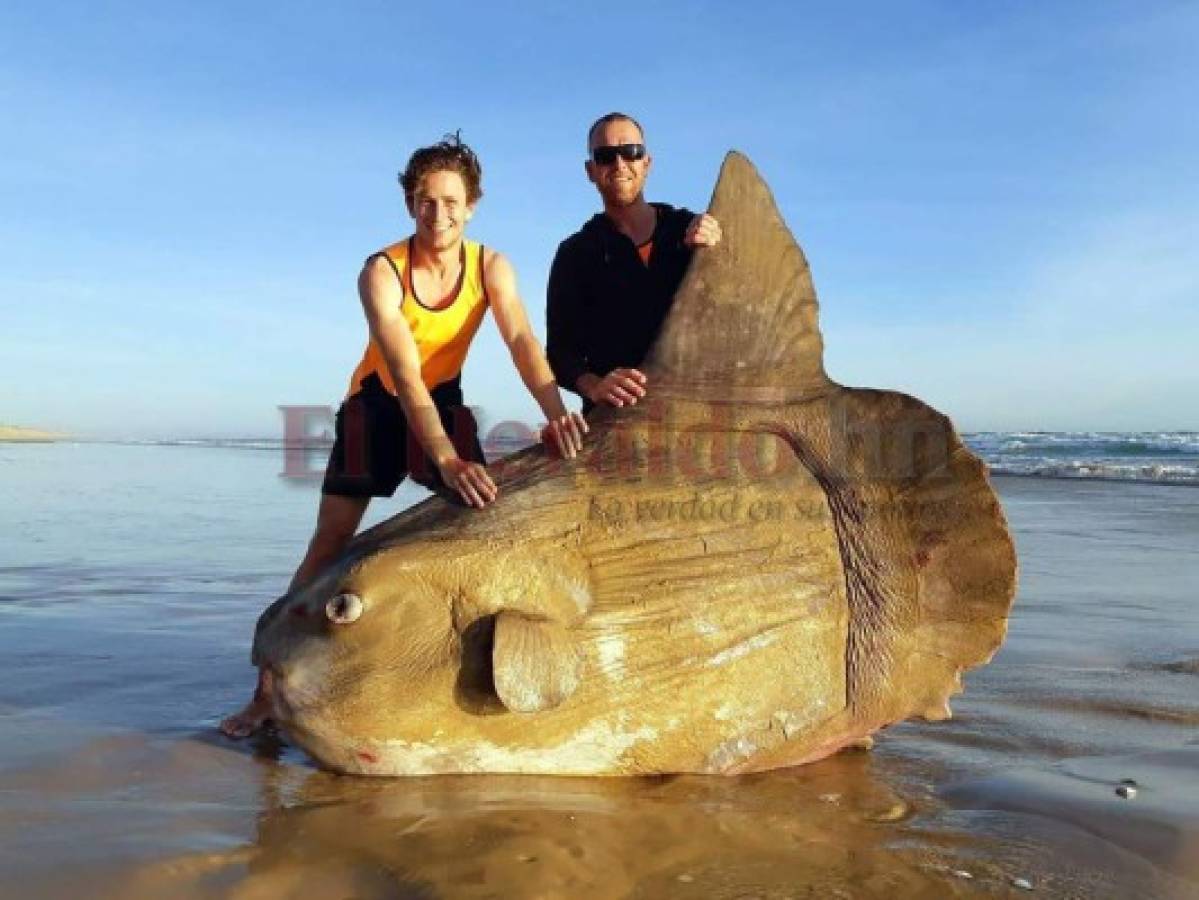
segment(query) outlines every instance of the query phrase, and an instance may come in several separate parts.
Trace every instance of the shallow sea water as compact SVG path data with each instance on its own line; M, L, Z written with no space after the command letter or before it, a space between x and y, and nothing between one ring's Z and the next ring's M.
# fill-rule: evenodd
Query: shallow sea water
M876 897L1027 896L1082 897L1199 897L1199 491L1187 487L1023 478L995 479L1019 545L1022 579L1007 641L991 665L968 674L951 722L901 724L881 734L873 752L850 752L807 767L741 778L568 779L486 776L364 780L328 775L274 735L234 744L216 735L215 722L243 702L253 682L247 649L260 609L283 589L309 535L317 500L316 486L283 480L278 452L240 448L57 444L0 446L0 897ZM423 494L406 488L395 500L377 504L368 521L379 521ZM1132 800L1115 793L1124 778L1137 782Z

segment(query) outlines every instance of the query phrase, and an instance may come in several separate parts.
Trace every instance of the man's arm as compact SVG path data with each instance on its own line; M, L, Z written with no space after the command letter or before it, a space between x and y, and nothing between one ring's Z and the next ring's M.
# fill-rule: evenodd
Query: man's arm
M547 289L547 355L549 364L559 384L569 390L586 397L579 385L579 379L589 373L583 337L583 304L577 270L569 257L570 252L565 243L559 246L551 267Z
M421 377L419 350L409 327L400 310L403 294L393 267L380 254L368 259L359 277L359 293L372 337L379 347L389 370L409 427L428 456L436 464L444 482L460 494L468 505L481 507L495 499L497 489L483 466L460 458L442 426L439 414Z
M589 429L581 415L568 412L563 404L558 385L539 343L529 324L525 310L517 290L515 273L507 258L498 252L486 251L488 255L484 267L487 296L498 328L524 384L540 407L548 422L543 438L551 441L563 456L574 457L582 448L582 435Z
M601 376L590 370L585 349L582 294L580 288L580 277L576 267L569 257L570 252L563 243L559 248L552 265L547 290L548 359L558 383L594 404L605 403L616 406L636 403L644 394L645 375L635 369L620 368Z

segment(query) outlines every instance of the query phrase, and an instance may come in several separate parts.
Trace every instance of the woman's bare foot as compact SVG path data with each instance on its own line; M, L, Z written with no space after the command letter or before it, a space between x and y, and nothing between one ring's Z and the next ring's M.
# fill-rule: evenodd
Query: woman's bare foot
M270 672L265 670L260 670L258 683L253 698L241 711L222 720L219 726L220 731L230 738L237 739L248 737L262 728L270 719L271 710L270 689Z

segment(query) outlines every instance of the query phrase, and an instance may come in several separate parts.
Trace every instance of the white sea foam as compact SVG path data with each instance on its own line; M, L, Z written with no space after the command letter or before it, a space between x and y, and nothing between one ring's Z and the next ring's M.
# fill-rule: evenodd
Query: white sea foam
M1145 481L1166 484L1199 484L1199 433L1191 432L978 432L964 435L964 440L988 465L992 472L999 474L1064 478L1081 478L1124 481Z

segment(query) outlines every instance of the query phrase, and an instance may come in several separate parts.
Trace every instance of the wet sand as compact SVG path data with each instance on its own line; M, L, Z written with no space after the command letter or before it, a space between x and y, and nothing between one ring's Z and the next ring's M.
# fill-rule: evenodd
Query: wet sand
M1023 575L1007 642L990 666L970 673L949 723L905 723L880 735L876 747L798 769L733 779L682 777L631 780L471 777L376 780L330 776L271 734L237 744L218 737L214 725L249 689L248 642L256 612L284 585L310 525L316 494L281 484L273 456L228 450L50 445L0 451L0 496L5 535L0 564L0 895L16 897L880 897L1027 896L1080 897L1199 897L1199 579L1199 492L1180 487L996 478L1016 536Z

